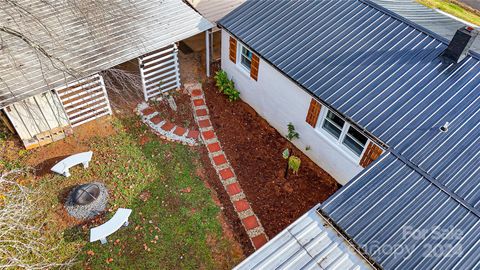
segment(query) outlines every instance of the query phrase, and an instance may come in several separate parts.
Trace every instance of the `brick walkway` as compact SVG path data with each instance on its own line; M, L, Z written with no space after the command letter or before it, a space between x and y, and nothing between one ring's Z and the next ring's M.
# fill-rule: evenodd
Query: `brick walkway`
M142 103L137 106L137 113L142 117L142 121L148 125L153 131L163 139L171 141L179 142L190 146L197 145L197 141L199 140L199 131L191 129L190 130L183 127L162 119L156 111L146 103Z
M206 105L204 94L200 84L194 84L190 85L185 85L186 90L191 94L192 104L194 111L194 117L199 127L201 135L208 151L211 162L217 173L221 182L229 196L232 203L249 237L254 248L257 249L264 245L268 240L263 227L258 218L253 211L236 177L234 170L228 161L226 155L223 151L220 143L211 124L208 109Z

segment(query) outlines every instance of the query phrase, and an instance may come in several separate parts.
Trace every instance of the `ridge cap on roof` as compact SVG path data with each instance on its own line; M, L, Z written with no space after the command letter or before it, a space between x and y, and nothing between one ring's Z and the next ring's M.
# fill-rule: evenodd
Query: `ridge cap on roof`
M375 9L388 15L402 22L407 24L415 29L424 33L447 45L451 42L449 40L434 31L427 28L414 22L407 18L400 15L370 0L356 0L370 6ZM467 54L473 57L478 60L480 60L480 54L472 50L468 50Z

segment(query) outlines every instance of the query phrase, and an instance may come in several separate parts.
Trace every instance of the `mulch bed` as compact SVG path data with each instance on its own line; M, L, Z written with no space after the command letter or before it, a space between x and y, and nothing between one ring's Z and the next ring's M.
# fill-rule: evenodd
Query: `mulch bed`
M175 111L170 107L166 96L161 99L163 100L153 100L149 102L156 111L160 114L161 118L175 124L185 128L192 129L198 129L194 120L192 108L190 102L190 95L180 92L172 91L170 93L173 97L177 106L177 111Z
M273 237L318 203L324 201L339 188L337 182L327 173L313 162L272 127L247 104L242 101L231 103L222 95L218 93L213 81L209 80L204 87L208 107L210 111L211 120L225 152L235 171L238 179L254 211L262 223L268 236ZM290 173L287 180L283 178L286 162L282 156L282 151L287 147L294 150L294 154L302 159L302 164L297 176Z

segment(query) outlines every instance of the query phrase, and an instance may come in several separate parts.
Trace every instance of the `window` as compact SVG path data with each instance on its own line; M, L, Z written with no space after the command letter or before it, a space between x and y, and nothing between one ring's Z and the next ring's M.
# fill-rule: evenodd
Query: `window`
M324 119L321 126L326 132L335 138L338 143L343 146L357 156L360 157L364 150L366 146L368 139L363 134L358 131L343 119L331 111L325 108L326 112L324 114Z
M343 144L353 151L356 155L360 156L362 153L364 149L367 142L367 138L364 136L354 128L350 126L343 140Z
M340 138L343 128L344 124L345 126L345 121L335 114L328 110L327 114L326 115L325 120L322 127L332 135L338 139Z
M241 46L241 50L240 61L241 65L245 67L246 69L250 71L251 67L252 57L252 52L244 47L245 46Z

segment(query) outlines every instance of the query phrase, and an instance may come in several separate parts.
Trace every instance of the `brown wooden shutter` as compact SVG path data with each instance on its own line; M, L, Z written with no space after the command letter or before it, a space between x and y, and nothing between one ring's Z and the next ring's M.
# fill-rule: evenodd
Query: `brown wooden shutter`
M232 62L236 63L237 47L237 40L232 37L230 37L229 53L229 57Z
M318 119L321 109L321 104L314 99L312 97L310 104L306 119L306 122L310 124L313 127L315 127L317 123Z
M257 81L258 79L259 62L259 58L256 54L252 54L251 68L250 71L250 77Z
M381 155L383 151L380 147L375 144L371 142L370 142L359 164L364 168L371 164L374 161Z

